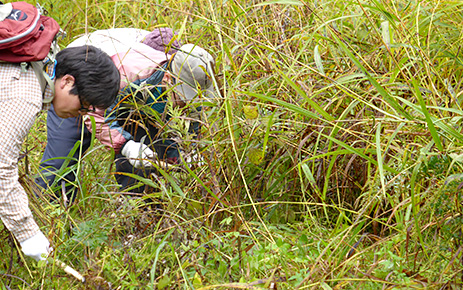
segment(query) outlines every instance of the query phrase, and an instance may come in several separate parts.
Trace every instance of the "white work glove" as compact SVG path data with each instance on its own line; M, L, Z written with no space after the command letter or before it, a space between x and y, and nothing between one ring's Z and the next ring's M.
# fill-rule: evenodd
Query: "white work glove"
M20 243L22 251L25 255L35 259L36 261L45 260L48 256L52 249L48 240L40 230L37 234L21 242Z
M156 153L151 150L148 146L142 143L136 142L132 140L129 140L122 149L121 154L128 158L130 164L136 168L149 168L153 167L152 163L154 158L156 157Z

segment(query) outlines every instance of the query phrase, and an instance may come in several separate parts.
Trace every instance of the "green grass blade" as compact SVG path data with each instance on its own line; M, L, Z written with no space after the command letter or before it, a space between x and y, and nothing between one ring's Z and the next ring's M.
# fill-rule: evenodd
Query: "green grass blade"
M259 3L255 5L256 7L270 5L278 4L289 5L303 6L303 4L301 1L297 0L270 0L262 3Z
M376 139L376 155L378 164L378 168L380 177L381 186L384 196L386 195L385 177L384 173L383 162L382 154L381 149L381 123L380 121L377 125L376 132L375 141Z
M286 108L294 112L303 116L307 117L324 121L326 121L325 119L319 118L321 117L308 110L304 109L297 105L289 103L285 101L272 97L262 94L255 93L251 92L241 92L257 98L263 101L272 102L278 105ZM330 116L330 120L334 118Z
M348 56L355 65L363 72L370 82L376 89L378 92L390 106L403 116L409 120L413 119L397 102L370 74L368 71L354 55L351 51L341 39L339 39L336 33L332 33L333 38L336 40L339 46Z
M325 72L321 57L318 49L319 45L317 44L314 49L314 60L318 70L319 70L320 74L325 75Z
M319 133L333 142L341 146L349 151L350 153L355 154L369 162L370 162L375 165L378 166L378 162L374 159L368 156L359 149L353 147L331 136L326 135L322 133ZM385 166L384 165L384 169L388 170L388 171L396 174L400 173L398 171L392 168Z
M452 125L446 123L442 120L435 117L429 114L429 117L431 121L431 123L442 131L442 135L447 137L447 138L451 137L455 138L459 140L463 140L463 134L453 128ZM424 116L426 114L422 111L422 107L415 104L405 99L401 99L403 103ZM446 110L450 112L455 112L453 113L461 114L461 111L442 108L443 109L441 110ZM431 107L429 108L441 109L441 108Z
M327 120L330 121L334 120L334 117L329 114L314 101L309 97L305 91L304 91L293 81L283 72L275 68L279 73L280 75L285 81L287 83L301 96L308 102L310 106L314 109Z
M433 121L424 101L420 90L419 89L417 82L414 78L412 81L414 88L416 96L420 104L423 113L425 117L428 128L435 143L438 149L442 152L444 149L441 142L440 138Z

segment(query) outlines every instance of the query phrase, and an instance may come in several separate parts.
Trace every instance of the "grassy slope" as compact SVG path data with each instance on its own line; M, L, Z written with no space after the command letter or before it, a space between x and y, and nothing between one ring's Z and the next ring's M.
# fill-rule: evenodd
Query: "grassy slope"
M270 287L274 281L279 289L392 289L396 288L457 289L461 287L462 264L461 209L461 80L462 64L460 59L462 7L457 1L435 2L383 1L311 1L307 4L294 0L256 1L151 1L147 4L134 1L79 1L44 1L44 5L69 34L63 45L86 30L128 26L149 29L159 25L168 25L180 31L182 42L195 42L206 48L215 56L223 97L205 110L201 142L204 164L190 172L170 172L155 179L158 189L149 196L141 197L117 193L111 174L111 153L97 144L74 169L79 171L81 195L76 203L67 208L34 198L32 205L37 219L54 244L56 257L72 265L87 277L88 283L83 286L52 265L37 268L32 261L20 259L11 239L0 247L7 259L0 261L0 287L16 289L146 289L152 287L171 289L195 288L200 289L234 289ZM28 162L22 162L21 172L36 171L45 140L45 117L41 115L28 141ZM181 118L174 118L170 133L185 136ZM150 197L157 205L146 203L145 197ZM8 232L4 229L0 234L7 241ZM27 177L22 179L30 193ZM191 141L182 144L188 151Z

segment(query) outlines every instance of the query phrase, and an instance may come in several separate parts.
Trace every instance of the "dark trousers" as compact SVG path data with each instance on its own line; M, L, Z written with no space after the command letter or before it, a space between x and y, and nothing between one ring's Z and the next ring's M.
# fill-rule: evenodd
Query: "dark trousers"
M83 153L88 149L91 143L91 134L84 125L82 128L82 117L63 119L57 116L53 108L48 111L47 118L47 144L41 162L41 175L36 178L36 183L44 188L54 185L57 193L61 193L61 183L65 181L66 191L69 198L75 190L75 186L69 184L67 181L74 182L76 178L75 171L70 170L78 161L80 151ZM134 141L138 142L142 141L157 153L159 158L164 160L168 160L172 163L177 161L179 156L178 148L176 143L170 140L160 140L158 137L158 129L149 124L145 124L146 130L139 126L136 126L131 123L123 128L132 134ZM151 173L155 173L155 171L138 169L134 168L124 156L116 153L115 158L116 168L115 177L122 190L126 189L138 183L137 179L126 175L126 173L135 174L142 177L149 177ZM145 186L131 189L132 192L144 192ZM76 145L80 142L80 146Z

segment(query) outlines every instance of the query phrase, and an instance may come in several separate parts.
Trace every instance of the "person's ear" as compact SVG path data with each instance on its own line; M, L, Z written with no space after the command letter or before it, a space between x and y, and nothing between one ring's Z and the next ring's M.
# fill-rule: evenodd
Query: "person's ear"
M60 78L60 87L63 89L67 86L71 87L70 88L74 87L75 79L72 75L67 74Z
M164 75L163 79L162 80L163 83L172 84L172 77L170 73L169 72L165 72Z

